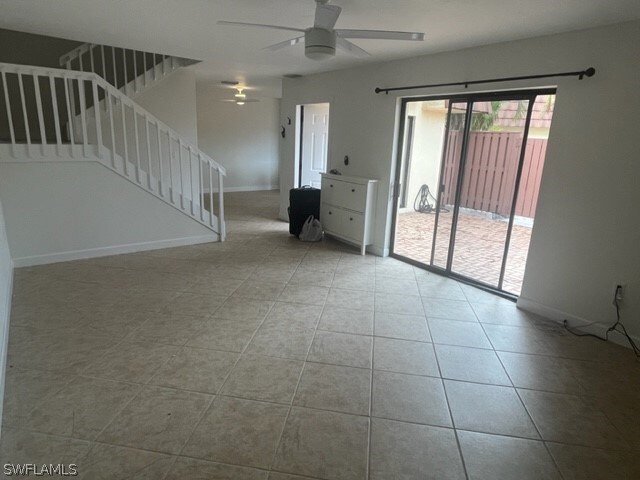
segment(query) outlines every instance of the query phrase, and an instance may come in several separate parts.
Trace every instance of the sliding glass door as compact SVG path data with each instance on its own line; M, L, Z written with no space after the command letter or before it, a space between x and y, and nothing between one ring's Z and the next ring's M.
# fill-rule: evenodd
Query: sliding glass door
M407 99L403 101L403 130L410 119L411 135L402 136L405 140L399 156L397 193L394 220L393 255L443 272L452 276L461 277L495 290L518 295L522 281L528 246L542 165L540 158L540 142L528 142L534 118L534 136L544 136L550 125L553 103L553 90L470 95L430 99ZM525 191L526 198L518 194Z

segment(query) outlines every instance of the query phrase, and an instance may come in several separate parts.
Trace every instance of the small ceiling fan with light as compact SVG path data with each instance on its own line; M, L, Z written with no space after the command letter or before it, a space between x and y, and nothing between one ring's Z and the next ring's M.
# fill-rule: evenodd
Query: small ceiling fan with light
M237 105L243 105L246 103L250 103L259 102L259 100L257 99L249 99L247 98L245 93L243 93L244 87L236 87L237 91L237 93L233 96L236 98L232 99L228 99L222 100L220 101L227 102L232 102L236 104Z
M354 55L362 57L370 56L370 54L347 39L370 39L391 40L424 41L424 33L410 32L371 30L333 29L342 10L338 5L329 5L327 0L316 0L316 5L314 26L304 29L282 26L230 21L217 21L219 25L254 27L266 28L298 32L304 34L293 38L264 48L268 50L275 51L304 42L305 46L305 56L310 59L319 60L335 57L336 47Z

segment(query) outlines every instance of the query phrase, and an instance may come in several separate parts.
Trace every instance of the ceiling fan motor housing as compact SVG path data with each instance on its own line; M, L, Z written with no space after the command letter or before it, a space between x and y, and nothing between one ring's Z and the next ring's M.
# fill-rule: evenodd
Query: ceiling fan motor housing
M312 27L305 31L305 56L311 59L318 60L324 59L330 57L335 56L336 46L336 35L334 31L324 30L326 29Z

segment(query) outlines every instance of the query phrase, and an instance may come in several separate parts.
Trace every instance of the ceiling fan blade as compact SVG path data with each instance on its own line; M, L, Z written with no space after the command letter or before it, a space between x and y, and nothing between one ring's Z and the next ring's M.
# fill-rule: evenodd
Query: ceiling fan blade
M246 103L253 103L258 102L261 100L255 99L244 99L246 100L242 100Z
M335 31L340 37L345 38L375 39L394 40L420 41L424 41L424 33L414 32L383 31L379 30L363 30L343 29L339 29Z
M265 50L267 50L276 51L286 47L295 45L303 41L304 40L304 36L300 36L295 38L274 44L263 48Z
M236 101L237 100L223 99L219 101L224 102L233 102L235 103Z
M362 58L370 56L368 52L346 39L337 36L336 41L336 46L340 48L345 51Z
M318 28L322 28L328 30L332 30L334 27L341 12L341 7L335 5L317 4L315 13L315 17L314 26Z
M218 21L217 23L218 25L233 26L244 26L265 28L282 30L300 32L304 33L306 30L302 29L281 26L262 24L241 22L225 21Z

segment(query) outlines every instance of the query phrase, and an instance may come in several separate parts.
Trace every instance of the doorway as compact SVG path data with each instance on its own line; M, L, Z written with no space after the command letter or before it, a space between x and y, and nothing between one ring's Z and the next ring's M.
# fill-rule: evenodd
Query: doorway
M509 296L519 296L522 284L544 159L555 99L555 89L546 89L436 97L403 99L400 132L403 143L398 156L391 252L393 256L441 273L458 278Z
M328 135L329 123L329 103L319 103L315 104L298 105L298 133L296 141L297 163L297 187L308 185L320 189L321 174L326 172L327 166Z

